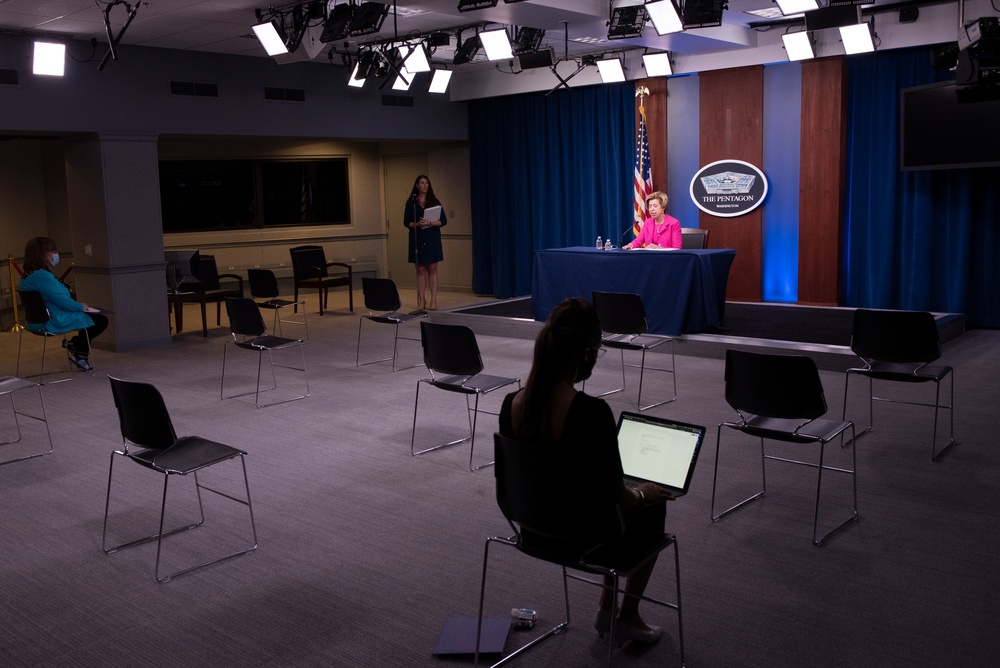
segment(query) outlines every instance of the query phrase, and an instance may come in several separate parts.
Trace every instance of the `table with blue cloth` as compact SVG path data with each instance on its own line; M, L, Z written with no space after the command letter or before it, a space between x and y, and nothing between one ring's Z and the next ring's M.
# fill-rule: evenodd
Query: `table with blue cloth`
M712 331L723 327L728 275L736 253L734 249L676 250L599 250L589 247L571 247L539 251L535 253L532 292L532 315L535 320L545 321L553 308L568 297L581 297L590 300L593 291L638 293L644 301L650 333L666 335Z

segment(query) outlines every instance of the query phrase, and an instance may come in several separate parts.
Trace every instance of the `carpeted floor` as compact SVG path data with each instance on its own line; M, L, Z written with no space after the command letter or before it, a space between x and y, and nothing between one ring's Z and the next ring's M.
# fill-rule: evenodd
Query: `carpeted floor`
M127 354L97 353L98 376L43 388L56 452L46 457L0 467L0 664L7 666L457 666L472 662L433 658L430 651L447 617L476 614L485 536L509 533L494 501L491 469L468 473L468 443L414 458L409 455L414 393L421 367L393 374L387 364L355 367L358 316L346 314L346 297L338 294L337 310L319 318L313 298L309 310L309 399L258 410L249 398L219 401L224 328L180 334L167 349ZM941 463L930 462L930 416L925 409L876 406L876 430L857 444L860 521L817 549L809 541L816 482L810 470L768 463L768 496L714 524L708 519L715 455L715 425L734 416L722 397L722 360L678 355L679 399L652 412L710 427L690 494L669 506L668 527L680 540L687 665L708 667L897 666L993 666L1000 649L995 623L1000 616L1000 450L994 447L1000 370L1000 332L975 330L946 346L943 361L956 367L956 447ZM178 433L200 435L246 449L260 548L251 554L161 585L153 580L155 544L104 555L100 546L110 452L122 444L106 374L155 383L164 395ZM487 594L487 614L504 617L514 606L535 608L542 624L555 620L561 606L558 571L496 549ZM154 530L162 488L159 477L119 459L114 473L109 538L122 541ZM590 588L571 584L573 625L515 665L602 666L607 647L589 627L597 599ZM231 502L206 496L206 525L165 542L165 567L182 566L249 539L245 511ZM459 397L422 391L417 447L458 435L467 425ZM719 469L720 492L728 500L749 490L756 467L753 442L727 434ZM533 345L529 340L479 336L487 373L527 377ZM678 665L675 617L644 607L648 620L666 628L662 642L648 649L624 650L616 666ZM846 515L847 484L831 479L819 522L833 524ZM191 520L190 480L171 482L172 524ZM844 374L823 371L831 416L841 415ZM364 356L391 346L391 327L366 326ZM18 335L0 334L0 373L13 374ZM241 484L237 467L205 471L205 480L236 492ZM615 382L614 356L607 356L587 388L595 392ZM496 418L481 418L475 459L488 457ZM866 405L864 384L854 382L847 416L862 421ZM667 561L655 572L650 593L669 597L671 570ZM615 413L635 406L634 386L609 400ZM238 356L234 380L250 380L256 358ZM0 454L39 442L40 426L28 424L24 444L0 447ZM401 363L419 361L419 343L402 341ZM279 392L297 390L296 378L286 371L278 375ZM10 430L8 404L0 401L0 432ZM447 307L477 300L450 294ZM485 408L497 409L501 396L488 396ZM513 632L509 648L532 632Z

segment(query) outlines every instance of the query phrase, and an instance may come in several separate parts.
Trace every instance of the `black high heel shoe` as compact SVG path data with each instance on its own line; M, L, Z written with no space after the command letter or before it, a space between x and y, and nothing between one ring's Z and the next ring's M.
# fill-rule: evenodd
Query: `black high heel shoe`
M662 630L659 626L650 626L649 629L642 629L616 619L615 634L615 641L619 648L627 641L631 641L646 645L651 645L656 643L660 638Z

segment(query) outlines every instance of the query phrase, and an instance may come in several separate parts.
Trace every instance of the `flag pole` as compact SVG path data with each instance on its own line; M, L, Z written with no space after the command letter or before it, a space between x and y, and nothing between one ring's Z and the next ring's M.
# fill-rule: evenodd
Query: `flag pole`
M640 85L635 87L635 96L639 102L639 126L637 131L636 148L636 159L634 175L634 213L632 231L634 236L638 236L647 214L646 207L646 199L652 192L652 182L644 101L645 97L649 95L649 88Z

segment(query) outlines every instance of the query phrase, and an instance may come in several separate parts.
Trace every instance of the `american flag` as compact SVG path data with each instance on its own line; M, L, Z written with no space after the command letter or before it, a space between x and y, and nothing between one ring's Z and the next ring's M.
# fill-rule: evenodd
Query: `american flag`
M640 121L637 133L634 178L634 209L633 234L638 235L643 222L648 216L646 208L646 199L653 192L648 139L646 125L645 108L640 104L639 110Z

